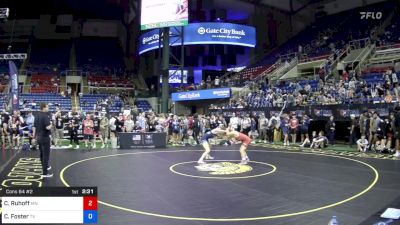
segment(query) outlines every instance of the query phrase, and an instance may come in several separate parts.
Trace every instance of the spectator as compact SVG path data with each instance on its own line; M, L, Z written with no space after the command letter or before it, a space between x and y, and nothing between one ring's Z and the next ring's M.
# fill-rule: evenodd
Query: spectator
M366 152L368 148L368 141L365 137L365 135L362 135L360 139L357 142L357 148L359 152Z
M86 118L83 122L83 131L84 137L85 147L88 147L88 143L89 141L93 142L93 147L95 147L95 145L93 137L93 130L94 124L90 114L88 114L87 113Z
M214 81L215 88L216 87L220 87L220 80L218 76L217 75Z
M294 144L296 143L296 139L299 125L299 121L295 115L293 115L289 122L290 124L290 131L292 139L292 143Z
M136 123L132 120L132 116L130 115L128 115L126 120L124 122L124 126L123 128L124 132L133 132L135 124Z
M333 147L335 144L335 137L336 123L334 121L334 116L330 116L329 120L326 124L325 130L326 130L328 136L329 144L331 144Z
M301 136L301 142L303 143L305 139L309 139L309 129L310 119L307 115L303 115L302 119L301 120L300 130Z
M290 145L289 140L289 129L290 125L289 121L289 117L288 115L284 115L283 118L281 125L281 127L284 137L284 146L288 146Z
M396 87L398 86L398 79L397 74L393 71L394 72L390 71L392 72L391 77L393 86Z
M241 121L241 132L247 135L248 135L249 132L251 128L251 118L250 120L249 115L245 115L243 119Z
M258 125L260 141L264 141L262 142L266 143L268 138L267 136L268 126L268 122L269 124L268 118L266 118L264 114L261 114L260 118L259 119Z
M357 129L359 126L359 120L358 122L354 114L352 114L350 115L351 121L350 132L349 141L351 149L356 143L357 139Z
M312 143L311 144L310 148L314 149L319 148L325 148L327 145L328 140L324 135L323 131L320 131L318 136L315 138L314 138Z
M381 121L381 119L379 117L377 112L374 112L372 117L369 122L370 122L369 129L369 145L370 143L369 149L371 149L372 145L376 145L374 144L378 141L378 137L377 132L379 128L379 124Z

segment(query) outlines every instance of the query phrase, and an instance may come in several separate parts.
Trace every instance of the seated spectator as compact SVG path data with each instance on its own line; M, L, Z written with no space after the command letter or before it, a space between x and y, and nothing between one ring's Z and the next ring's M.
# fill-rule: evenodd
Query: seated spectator
M362 135L360 139L357 142L357 146L359 147L357 147L359 152L365 152L367 151L369 142L368 141L365 137L365 135Z
M324 132L322 131L320 131L318 137L314 138L311 144L310 148L316 149L317 148L323 148L327 147L328 140L327 137L324 136Z
M309 137L306 137L303 142L300 146L301 147L310 147L311 145L311 141ZM317 133L318 132L314 131L312 133L311 139L312 137L312 141L313 140L317 138Z

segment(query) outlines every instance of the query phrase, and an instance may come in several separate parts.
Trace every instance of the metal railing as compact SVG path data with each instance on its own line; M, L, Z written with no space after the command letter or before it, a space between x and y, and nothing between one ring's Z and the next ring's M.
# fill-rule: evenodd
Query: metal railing
M287 63L282 63L282 66L278 69L276 73L273 73L276 75L271 79L275 80L278 80L287 73L291 70L296 66L297 66L298 62L297 56L289 62L289 65L285 64Z
M389 50L398 49L400 48L400 43L395 43L397 44L393 44L382 46L376 47L376 53L379 53L379 51Z
M354 40L350 41L349 44L350 48L354 50L354 49L358 49L367 47L371 45L371 39L369 38L361 38L363 39Z
M32 93L32 87L33 89L32 85L19 85L20 92L23 93ZM55 92L44 92L47 93L61 94L61 90L62 92L63 90L66 95L67 93L66 94L67 86L62 86L58 85L54 91Z
M363 68L365 68L368 63L368 60L375 47L375 44L372 45L367 47L361 52L361 53L355 60L352 65L354 69L354 72L360 74ZM354 68L354 64L358 59L358 65Z
M300 63L310 62L317 61L329 58L332 54L325 54L327 55L323 55L314 57L306 58L308 57L300 59L299 62Z

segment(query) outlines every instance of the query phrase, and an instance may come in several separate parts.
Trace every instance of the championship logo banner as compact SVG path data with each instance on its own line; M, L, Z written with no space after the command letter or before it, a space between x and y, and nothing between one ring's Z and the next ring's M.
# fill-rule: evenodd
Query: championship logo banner
M195 167L198 171L205 172L209 172L209 174L214 175L227 175L240 174L252 171L253 169L251 166L247 165L242 165L229 162L217 162L219 163L215 163L203 164Z

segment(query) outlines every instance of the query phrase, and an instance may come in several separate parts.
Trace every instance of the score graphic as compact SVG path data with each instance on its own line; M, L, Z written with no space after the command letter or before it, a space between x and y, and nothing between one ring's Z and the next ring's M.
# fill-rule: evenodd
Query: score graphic
M84 207L84 220L83 222L84 224L97 223L97 219L98 215L97 214L98 206L98 202L97 197L93 197L85 196L83 199L84 204L83 209Z
M66 188L62 187L28 188L21 187L19 188L6 188L1 190L2 212L0 224L94 224L98 222L98 209L97 188L82 188L72 187Z

